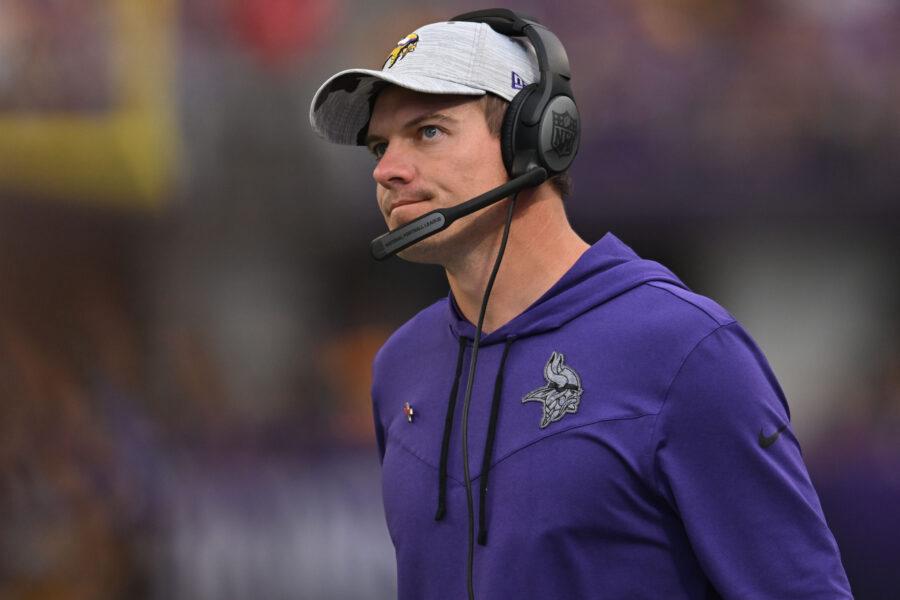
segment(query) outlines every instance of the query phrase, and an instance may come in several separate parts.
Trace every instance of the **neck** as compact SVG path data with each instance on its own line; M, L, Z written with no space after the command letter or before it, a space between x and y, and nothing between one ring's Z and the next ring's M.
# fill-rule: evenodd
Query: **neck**
M520 314L557 282L590 246L571 229L561 202L546 184L536 189L521 193L516 204L506 250L492 290L484 320L483 332L489 333L499 328ZM508 206L508 200L491 207L493 218L499 225L479 243L452 263L444 265L450 287L462 313L471 323L477 323L483 296L502 238L503 222Z

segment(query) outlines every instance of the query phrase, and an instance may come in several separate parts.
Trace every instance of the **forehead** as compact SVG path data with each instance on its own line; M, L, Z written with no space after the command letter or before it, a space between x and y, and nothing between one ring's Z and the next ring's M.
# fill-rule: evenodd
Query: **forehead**
M380 135L384 129L389 129L421 116L436 113L448 114L458 119L465 119L469 113L483 117L483 112L480 108L480 101L484 96L447 95L443 94L426 94L391 85L379 93L374 104L368 132L373 135Z

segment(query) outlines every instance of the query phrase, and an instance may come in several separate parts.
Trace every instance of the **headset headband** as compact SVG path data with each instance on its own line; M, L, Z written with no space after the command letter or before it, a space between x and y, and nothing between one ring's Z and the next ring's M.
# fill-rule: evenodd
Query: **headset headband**
M572 76L567 54L563 45L557 36L534 18L519 14L509 9L498 8L473 11L456 16L450 21L465 21L485 23L498 33L511 37L526 37L531 43L537 56L540 75L540 101L536 103L531 113L522 119L527 125L536 125L540 119L543 107L549 102L554 78L561 77L567 85Z

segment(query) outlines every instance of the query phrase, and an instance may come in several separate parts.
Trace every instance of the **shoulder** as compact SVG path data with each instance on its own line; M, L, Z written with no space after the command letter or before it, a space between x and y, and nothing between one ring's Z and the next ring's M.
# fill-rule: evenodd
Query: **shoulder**
M636 293L648 295L656 310L642 317L646 328L660 338L676 345L664 398L670 414L689 408L690 422L699 417L698 410L708 415L717 414L725 420L726 415L736 418L753 417L761 421L760 411L767 413L777 429L778 418L790 418L787 401L774 373L762 351L746 329L724 308L710 298L673 284L661 282L649 282Z
M376 363L384 357L399 353L408 352L410 347L415 347L426 341L428 337L433 337L439 327L447 327L447 321L446 316L448 308L448 298L442 298L424 309L400 326L386 341L376 355Z
M732 323L736 320L728 311L710 298L667 282L652 281L647 283L646 286L658 292L651 292L658 296L657 300L660 304L669 308L673 311L682 311L712 326L720 326Z
M450 327L448 299L444 298L422 310L393 333L376 354L373 364L371 394L376 421L384 424L385 436L391 421L400 418L397 410L404 399L416 398L417 408L425 411L429 402L437 402L446 392L435 394L435 390L449 390L452 384L453 366L457 363L460 344Z
M787 402L774 374L763 353L750 335L729 311L710 298L675 284L653 281L636 287L609 303L601 325L590 328L598 339L613 337L617 360L623 363L639 365L642 377L658 402L654 411L669 405L669 411L682 409L684 404L713 413L723 410L732 410L739 404L755 405L763 402L778 411L787 411Z
M632 348L641 354L652 353L667 358L663 362L671 368L676 368L698 343L716 330L736 324L736 319L724 308L712 299L672 283L657 281L649 281L635 287L606 303L589 318L597 321L591 328L596 334L604 337L615 336L623 349Z
M695 377L708 382L717 378L730 379L734 382L739 373L751 372L769 382L766 387L779 388L770 367L758 345L735 317L714 300L685 288L665 282L649 282L634 290L637 296L644 295L645 310L637 317L639 329L644 329L660 343L669 344L678 359L673 365L678 365L672 375L672 385L678 379L683 380ZM778 388L777 395L783 396Z
M398 328L386 341L376 354L373 364L373 377L377 386L378 379L390 375L391 370L418 362L418 358L432 353L445 343L449 333L448 315L448 298L442 298L418 313Z

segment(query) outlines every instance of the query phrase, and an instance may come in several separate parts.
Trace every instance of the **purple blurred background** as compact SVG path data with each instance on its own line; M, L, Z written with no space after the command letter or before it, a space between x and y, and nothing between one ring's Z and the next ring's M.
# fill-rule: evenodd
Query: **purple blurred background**
M395 41L419 25L483 6L475 3L317 0L0 0L0 517L0 599L391 599L395 594L393 550L383 520L369 404L369 361L394 327L448 291L439 268L370 261L367 245L384 227L373 201L372 160L359 148L333 147L314 137L306 121L310 97L327 75L350 66L378 67ZM858 599L886 598L900 588L900 81L900 6L892 0L623 0L555 2L532 0L506 5L541 18L566 43L585 131L568 208L577 231L591 243L611 230L639 253L667 264L692 288L717 300L741 320L766 353L791 403L793 423Z

